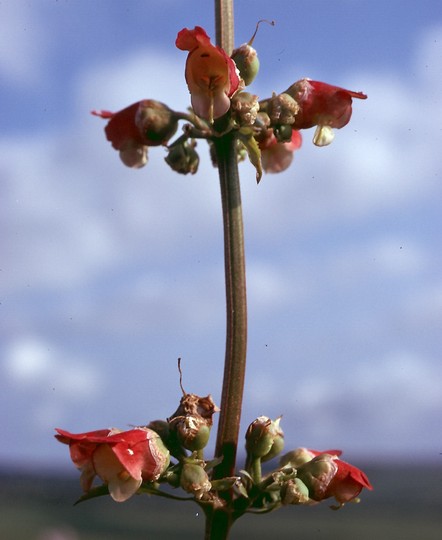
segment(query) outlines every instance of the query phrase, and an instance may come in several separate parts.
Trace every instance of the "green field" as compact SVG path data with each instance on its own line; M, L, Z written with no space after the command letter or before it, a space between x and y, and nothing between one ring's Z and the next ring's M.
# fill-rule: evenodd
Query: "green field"
M149 539L174 540L199 539L203 537L204 519L198 506L192 503L178 503L145 496L138 496L123 504L116 504L108 497L92 500L76 506L72 504L80 494L78 477L41 476L3 471L0 475L0 540L120 540ZM326 503L313 507L290 507L262 516L245 516L234 526L231 539L252 539L354 540L440 540L442 536L442 468L392 467L365 467L376 491L364 493L362 504L348 505L338 512L331 511Z

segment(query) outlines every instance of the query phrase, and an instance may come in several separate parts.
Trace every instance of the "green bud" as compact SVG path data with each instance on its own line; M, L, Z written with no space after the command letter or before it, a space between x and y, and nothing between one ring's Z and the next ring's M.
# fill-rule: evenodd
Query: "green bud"
M273 131L276 138L278 142L290 142L292 138L292 126L287 124L282 124L284 125L279 125L274 127Z
M283 439L284 435L282 430L279 426L281 417L277 418L274 422L267 417L261 416L251 423L246 432L246 450L249 456L256 458L260 458L264 461L270 459L279 453L283 446Z
M283 505L298 504L305 504L310 501L309 496L309 491L306 485L298 478L293 479L289 480L282 486L281 491L281 501Z
M259 70L260 63L257 54L256 50L252 47L250 43L245 43L233 51L231 57L234 61L242 79L243 79L245 85L247 86L251 84L255 78Z
M202 417L198 416L187 415L183 417L178 418L172 422L173 427L176 432L178 439L182 446L188 450L193 451L201 450L207 445L210 435L210 427Z
M165 160L168 165L175 171L181 174L194 174L197 172L199 164L199 156L195 150L196 142L194 141L189 142L185 141L169 147L169 152Z
M202 465L197 463L184 463L181 471L180 482L181 487L187 492L193 494L198 501L203 498L207 492L209 492L212 486L207 474Z

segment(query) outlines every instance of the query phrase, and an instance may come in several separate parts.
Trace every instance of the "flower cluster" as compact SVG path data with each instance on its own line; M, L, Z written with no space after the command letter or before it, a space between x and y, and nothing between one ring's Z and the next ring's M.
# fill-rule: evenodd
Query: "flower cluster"
M151 99L140 101L116 113L93 110L93 114L109 120L105 130L107 138L119 153L124 165L137 168L144 166L147 161L147 150L149 146L163 145L168 147L167 164L181 174L195 173L200 160L195 149L197 139L202 138L211 143L213 139L231 131L235 133L238 143L238 156L244 148L257 172L257 182L261 178L263 170L269 173L278 173L288 168L292 161L294 151L300 148L302 141L300 130L317 126L313 138L314 145L323 146L330 144L334 137L333 129L340 129L348 123L351 117L353 99L366 99L366 95L361 92L355 92L325 83L304 78L291 85L284 93L275 93L269 98L259 101L256 95L244 91L244 87L252 83L259 70L259 62L256 51L251 45L252 40L235 49L230 57L222 48L212 45L209 37L203 28L197 26L193 29L185 28L178 33L175 45L181 50L188 51L185 69L185 77L190 94L192 113L180 113L172 111L167 105ZM169 140L176 132L179 119L189 122L183 127L183 135L170 145Z
M247 457L245 471L243 478L249 493L253 493L253 499L250 503L252 507L263 508L270 510L280 505L301 504L314 504L333 496L339 505L331 507L337 509L349 502L359 502L358 496L363 488L373 489L365 473L354 466L339 459L342 452L338 450L320 451L302 448L291 451L281 457L278 468L262 478L261 463L273 459L282 451L284 444L284 434L280 426L280 417L273 421L269 417L261 416L251 423L246 433L246 445Z
M160 483L166 483L175 488L179 487L194 498L197 504L221 507L225 504L222 493L233 489L235 506L242 509L269 511L284 505L314 504L331 497L335 498L339 505L331 508L338 508L349 502L357 502L362 488L373 489L367 477L360 469L340 460L341 450L317 451L300 447L283 455L276 469L263 477L261 467L262 463L276 458L284 449L284 434L280 426L280 418L273 420L265 416L260 416L249 425L245 435L247 456L244 470L235 476L214 480L211 476L211 469L218 461L206 462L202 453L208 442L213 421L213 414L219 410L210 395L205 397L184 393L176 412L166 420L155 420L146 427L139 427L126 431L107 429L75 434L58 428L56 438L69 446L72 461L81 472L80 482L86 498L103 494L102 490L93 487L94 478L99 477L115 502L122 502L141 490L153 494L160 493ZM170 461L172 455L176 462Z

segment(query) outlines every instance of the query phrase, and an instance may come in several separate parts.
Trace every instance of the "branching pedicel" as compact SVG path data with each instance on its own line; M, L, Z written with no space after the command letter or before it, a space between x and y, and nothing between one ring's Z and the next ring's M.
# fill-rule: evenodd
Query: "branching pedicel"
M178 409L166 420L124 431L114 429L75 434L57 428L56 439L69 445L72 461L81 470L82 500L109 493L115 501L123 502L137 492L155 494L175 499L192 497L203 509L208 519L206 538L227 538L231 524L245 512L264 513L284 505L310 505L331 497L336 498L338 508L350 501L355 501L363 488L372 489L370 482L361 470L341 460L339 450L319 451L303 448L287 452L269 474L263 475L261 465L282 453L284 437L279 418L274 421L262 415L253 422L246 431L246 461L244 470L234 471L242 393L241 383L232 399L230 386L234 377L228 367L225 377L216 457L211 461L205 460L204 449L209 439L213 413L220 411L210 396L200 397L184 391ZM235 301L245 314L245 281L238 274L244 273L241 220L236 233L231 234L230 218L234 226L240 217L229 217L233 206L239 206L239 186L231 187L237 176L237 163L246 153L256 170L256 180L260 181L263 171L273 173L287 169L302 141L300 130L316 126L313 142L318 146L329 145L334 138L333 128L342 128L349 122L352 112L352 98L366 99L366 95L307 79L296 81L286 91L263 100L243 89L252 82L258 71L259 63L251 42L238 48L230 56L221 47L212 45L204 29L197 26L193 30L183 29L178 34L175 46L188 52L185 74L193 108L184 113L175 111L159 101L147 99L135 103L116 113L95 110L94 114L108 120L105 130L107 138L118 152L124 164L130 167L144 167L148 158L148 147L163 145L167 150L166 163L175 171L185 174L197 172L199 159L196 149L197 139L206 139L214 165L219 167L222 188L226 243L227 320L228 326L226 365L236 367L240 364L244 374L246 328L245 321L235 321ZM176 496L162 489L165 484L184 490L185 496ZM184 121L182 135L172 142L180 121ZM103 482L101 486L91 487L95 476ZM245 342L237 353L235 347L241 339ZM240 294L235 293L235 279ZM238 191L234 197L229 189Z

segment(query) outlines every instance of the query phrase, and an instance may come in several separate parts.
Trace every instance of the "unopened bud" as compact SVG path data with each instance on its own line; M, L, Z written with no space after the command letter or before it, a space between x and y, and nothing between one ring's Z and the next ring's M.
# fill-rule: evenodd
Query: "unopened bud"
M249 425L246 434L246 450L249 456L256 458L260 458L265 461L275 456L283 447L283 432L279 426L280 417L273 421L262 415ZM275 444L275 449L273 448Z
M292 141L292 134L293 130L291 126L292 125L283 124L285 125L279 125L274 127L273 131L277 141L281 143L288 142Z
M283 505L292 505L305 504L309 502L309 491L306 485L298 478L293 479L289 480L282 486L281 491L281 501Z
M187 449L192 451L199 450L205 447L209 439L210 431L213 422L212 415L220 409L215 404L211 396L201 397L194 394L188 394L184 392L184 394L180 401L180 405L173 415L168 420L171 431L176 434L178 441Z
M193 415L187 415L185 416L174 419L171 424L176 432L178 440L185 449L192 451L202 450L208 443L210 435L210 426L208 426L206 421L199 415L191 416Z
M250 85L253 81L258 73L260 65L256 50L251 45L251 43L246 43L234 50L231 57L234 61L240 74L240 76L243 80L246 86Z
M197 463L184 463L181 471L180 484L185 491L194 495L197 500L203 498L206 493L209 492L212 486L207 474L202 465Z
M169 149L169 152L165 159L166 163L175 171L182 174L194 174L197 172L199 164L199 156L195 150L196 142L194 141L191 142L185 141L176 145L172 145Z

